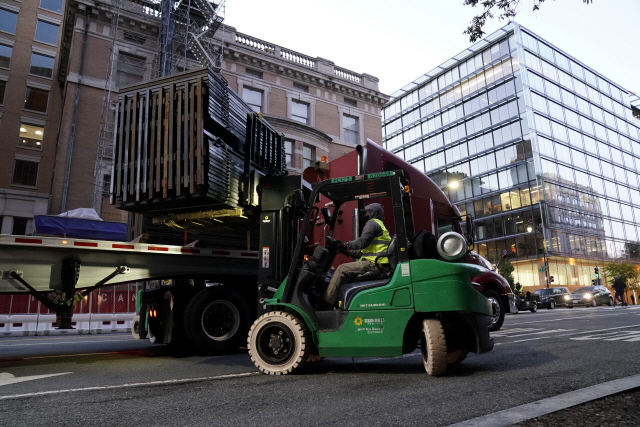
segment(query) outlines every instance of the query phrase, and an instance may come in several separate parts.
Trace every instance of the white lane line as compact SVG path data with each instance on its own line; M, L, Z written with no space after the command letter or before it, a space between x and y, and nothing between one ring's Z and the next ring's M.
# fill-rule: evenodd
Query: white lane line
M567 332L577 330L575 329L554 329L550 330L537 332L514 335L510 335L506 337L510 338L515 338L530 335L546 334L551 333Z
M573 332L558 335L541 337L533 338L529 339L504 342L501 344L506 344L522 342L535 340L546 339L550 339L564 337L570 335L574 335L610 331L629 328L636 327L640 327L640 325L630 325L626 326L595 330L591 331Z
M198 382L220 380L225 379L247 377L249 376L260 375L260 372L250 372L248 373L232 374L209 377L204 377L185 379L179 379L159 381L154 381L142 383L136 383L106 386L100 386L70 389L56 390L30 393L0 396L0 400L16 399L30 397L63 394L68 393L107 390L112 390L128 388L133 388L159 385L184 384Z
M6 337L0 337L0 342L12 342L35 341L46 341L66 339L68 340L70 339L79 340L83 339L92 340L98 340L104 338L114 338L115 336L122 335L123 340L128 339L133 341L137 340L131 336L127 333L110 333L106 334L80 334L76 335L54 336L46 336L40 335L37 337L34 336L14 338Z
M62 375L71 374L71 372L60 373L39 375L20 377L16 377L12 374L8 373L0 373L0 386L2 386L16 383L35 380Z
M574 317L569 317L557 319L541 320L538 321L524 322L509 324L509 326L527 325L529 324L549 322L554 322L566 320L584 319L586 318L607 317L623 315L632 314L630 313L619 313L617 314L594 315Z
M130 339L132 340L120 339L116 339L114 340L104 340L89 342L90 341L82 342L75 341L61 342L58 341L54 342L45 342L29 344L0 344L0 348L5 347L10 347L31 346L48 345L71 344L92 344L106 342L125 342L129 341L134 342L141 340Z
M447 426L449 427L505 427L581 404L636 388L640 385L640 375L634 375L629 377L618 379L562 394L490 414Z

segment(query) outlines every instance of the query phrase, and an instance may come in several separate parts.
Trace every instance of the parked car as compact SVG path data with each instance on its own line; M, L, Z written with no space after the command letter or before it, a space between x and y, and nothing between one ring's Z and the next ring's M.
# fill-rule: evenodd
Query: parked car
M575 306L580 305L595 307L598 305L606 304L613 307L613 298L610 291L606 288L602 286L587 286L578 288L568 295L565 295L564 299L568 308L572 308Z
M566 305L565 296L570 294L568 288L564 287L554 287L556 288L538 289L533 293L540 296L539 308L553 309L558 305L562 306Z

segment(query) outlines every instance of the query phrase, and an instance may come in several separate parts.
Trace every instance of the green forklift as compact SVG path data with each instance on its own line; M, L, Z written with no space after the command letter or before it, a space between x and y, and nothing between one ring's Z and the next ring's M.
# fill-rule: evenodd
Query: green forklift
M460 363L470 351L480 354L493 350L493 340L489 335L492 311L489 301L473 288L471 279L484 273L483 267L459 262L468 251L466 238L455 232L445 233L435 242L426 238L424 230L414 236L411 207L411 192L401 171L389 171L364 175L336 178L315 183L306 194L302 220L286 278L263 303L268 311L253 322L248 335L249 354L257 367L263 374L280 375L292 373L311 360L328 357L393 357L414 352L420 346L424 367L429 375L438 376L446 374L448 365ZM336 214L346 202L384 202L389 206L396 230L387 251L375 260L379 271L362 275L354 282L340 288L337 308L326 310L318 299L329 282L338 247L332 236L339 223L329 210L318 205L333 206ZM324 247L311 243L313 226L319 219L323 221L326 232ZM424 248L435 243L437 254ZM380 257L388 257L389 264L377 263Z

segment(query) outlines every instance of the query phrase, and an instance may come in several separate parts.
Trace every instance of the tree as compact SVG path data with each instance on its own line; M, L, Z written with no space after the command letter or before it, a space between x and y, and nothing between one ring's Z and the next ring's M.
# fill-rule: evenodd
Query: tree
M613 286L614 277L619 276L627 285L628 289L633 290L639 289L640 273L639 265L628 262L608 262L603 269L603 272L606 277L606 281L609 287Z
M498 273L507 280L512 291L514 290L515 284L515 280L513 276L514 267L513 266L508 259L501 259L500 257L496 257L495 263L499 262Z
M473 43L481 39L485 33L482 29L486 23L487 19L494 18L493 10L499 10L497 18L501 21L505 19L511 21L517 14L517 10L522 0L463 0L463 5L474 7L480 5L484 8L483 12L472 19L470 25L463 33L469 35L470 42ZM539 10L540 6L546 0L531 0L533 4L533 11ZM593 0L581 0L586 4L593 3Z

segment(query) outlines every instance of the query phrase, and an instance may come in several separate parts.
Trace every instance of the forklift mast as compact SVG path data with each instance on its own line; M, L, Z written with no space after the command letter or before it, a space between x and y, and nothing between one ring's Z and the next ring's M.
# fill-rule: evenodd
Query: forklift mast
M308 209L307 205L311 187L301 176L266 177L260 183L261 191L260 232L258 281L259 301L258 311L261 312L262 302L264 298L272 295L286 277L293 258L298 235L304 216Z

